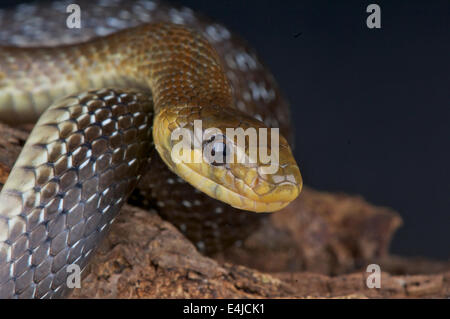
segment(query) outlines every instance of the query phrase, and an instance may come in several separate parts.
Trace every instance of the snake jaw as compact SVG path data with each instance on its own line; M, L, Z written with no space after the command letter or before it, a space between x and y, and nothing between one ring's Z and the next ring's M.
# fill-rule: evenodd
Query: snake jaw
M225 134L215 135L223 138L223 141L236 156L232 161L214 165L205 155L205 144L218 141L211 138L210 130L227 131L224 123L234 129L241 129L245 132L248 128L266 128L263 123L237 110L229 108L225 109L216 107L193 107L179 106L160 111L155 118L153 128L153 135L157 151L170 170L196 188L210 196L239 209L256 212L271 212L279 210L286 206L299 195L302 187L302 178L298 167L287 142L282 136L278 136L277 145L273 144L272 133L266 134L270 142L259 145L257 151L274 155L275 163L262 162L258 154L256 162L251 162L251 146L241 144L232 137ZM198 120L202 120L201 131L196 130L194 123ZM174 134L182 128L187 134ZM179 148L180 144L188 148Z

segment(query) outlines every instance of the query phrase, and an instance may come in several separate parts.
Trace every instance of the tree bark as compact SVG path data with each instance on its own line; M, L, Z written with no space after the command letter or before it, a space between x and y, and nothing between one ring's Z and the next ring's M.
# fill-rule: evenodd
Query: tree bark
M256 231L248 238L225 251L211 257L204 256L170 223L161 219L155 211L148 211L126 204L113 226L110 233L95 255L80 289L74 289L71 298L308 298L366 298L407 297L450 298L450 263L432 261L424 259L410 259L389 255L389 244L395 231L402 223L400 216L391 209L371 205L358 196L320 192L305 188L298 199L282 211L275 213ZM4 183L28 135L29 127L16 129L0 124L0 184ZM381 288L368 288L366 284L367 277L372 274L365 269L372 262L381 266Z

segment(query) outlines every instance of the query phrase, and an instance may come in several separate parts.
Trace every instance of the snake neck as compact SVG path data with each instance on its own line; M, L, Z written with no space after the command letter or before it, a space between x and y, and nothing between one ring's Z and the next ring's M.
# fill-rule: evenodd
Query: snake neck
M8 122L31 122L36 120L39 116L53 101L69 94L110 86L121 88L139 87L151 89L156 114L163 109L175 106L209 106L230 107L232 103L231 87L225 75L216 51L200 34L183 26L172 24L147 24L135 28L124 30L103 38L94 39L80 44L52 47L30 48L0 47L0 118Z

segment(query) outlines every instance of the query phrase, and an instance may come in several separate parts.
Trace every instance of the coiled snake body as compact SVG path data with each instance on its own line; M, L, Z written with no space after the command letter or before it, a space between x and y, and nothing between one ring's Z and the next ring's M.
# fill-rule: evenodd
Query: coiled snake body
M136 198L155 198L160 213L176 225L203 250L210 252L247 235L258 220L256 215L242 211L267 212L279 210L299 195L301 187L301 176L286 140L280 135L279 164L275 173L265 173L264 166L259 160L254 164L205 162L195 163L175 162L171 156L174 145L172 134L178 127L193 131L195 120L202 120L202 132L215 127L226 133L226 128L255 128L280 127L281 135L290 135L287 105L281 97L272 77L248 48L224 27L199 17L186 8L177 8L150 1L104 1L77 1L82 9L82 29L74 30L65 28L65 1L44 5L27 5L17 8L14 14L3 13L0 17L0 26L8 26L8 32L0 31L0 40L5 45L0 48L0 120L14 124L38 120L0 195L0 297L45 298L64 296L69 290L66 285L67 267L74 263L84 270L90 257L129 195L139 182ZM214 135L202 143L219 153L231 149L249 155L248 146L242 149L227 135ZM30 19L27 27L26 16L30 14L37 19ZM48 35L56 36L50 42ZM270 151L271 142L265 148Z

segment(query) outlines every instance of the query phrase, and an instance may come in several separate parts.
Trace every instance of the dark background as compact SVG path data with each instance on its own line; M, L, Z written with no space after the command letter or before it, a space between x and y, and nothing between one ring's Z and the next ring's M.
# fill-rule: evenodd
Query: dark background
M450 255L450 47L450 1L378 1L300 1L180 0L176 1L223 23L244 37L256 50L264 62L272 71L291 104L296 136L295 154L307 185L322 190L359 194L374 204L392 207L400 213L404 220L404 225L393 238L392 251L397 254L449 259ZM368 29L366 25L366 8L371 2L381 6L381 29Z
M292 116L296 136L295 153L306 184L317 189L359 194L374 204L392 207L400 213L404 220L404 225L394 237L392 251L399 254L449 259L450 252L450 1L291 1L240 1L180 0L179 2L222 22L243 36L255 49L274 74L280 86L291 102ZM366 6L376 2L381 8L381 29L368 29L366 23Z

